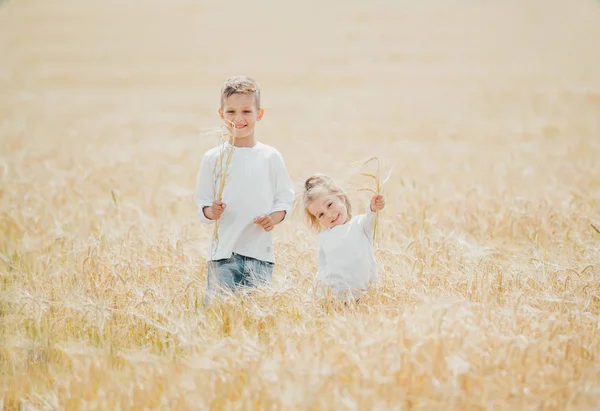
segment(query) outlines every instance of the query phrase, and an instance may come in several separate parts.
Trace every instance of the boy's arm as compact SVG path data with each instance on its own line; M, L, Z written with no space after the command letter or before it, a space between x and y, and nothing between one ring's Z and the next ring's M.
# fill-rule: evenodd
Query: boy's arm
M274 225L276 225L283 221L284 220L287 213L286 211L277 211L270 213L271 220L272 220Z
M293 206L294 198L294 188L285 165L285 163L281 154L277 152L277 155L273 156L273 165L272 169L273 175L273 179L275 183L275 193L273 205L270 212L270 216L274 224L278 224L286 219L290 214Z
M197 210L202 222L207 223L211 223L215 221L208 218L204 212L204 208L212 205L213 201L215 200L214 193L214 189L212 179L212 170L213 166L209 158L205 155L202 160L201 166L197 176L197 180L194 197L194 200L197 206Z

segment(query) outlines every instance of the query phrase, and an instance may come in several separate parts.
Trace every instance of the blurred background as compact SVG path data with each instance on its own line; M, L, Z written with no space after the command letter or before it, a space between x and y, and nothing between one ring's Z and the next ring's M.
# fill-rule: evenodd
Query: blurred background
M105 185L100 195L106 196L110 190L135 197L142 208L156 190L164 189L160 203L181 195L188 201L201 155L213 143L202 138L204 129L220 124L217 114L220 86L229 75L250 75L260 82L266 115L258 130L259 138L282 151L295 182L316 171L334 174L352 162L376 155L396 167L395 179L401 175L433 184L448 173L481 168L483 173L493 172L490 156L501 160L528 151L542 151L549 161L566 156L565 148L582 151L597 150L600 115L600 56L597 50L600 33L600 8L596 0L565 1L407 1L377 0L370 2L307 1L290 3L265 0L221 3L195 0L152 0L140 2L56 0L52 1L3 1L0 11L0 133L5 161L18 152L28 164L20 178L26 178L39 169L48 171L36 181L42 185L62 172L100 173L93 186ZM541 185L522 183L514 190L529 194ZM577 159L585 168L596 155ZM346 171L339 173L342 180L351 180Z

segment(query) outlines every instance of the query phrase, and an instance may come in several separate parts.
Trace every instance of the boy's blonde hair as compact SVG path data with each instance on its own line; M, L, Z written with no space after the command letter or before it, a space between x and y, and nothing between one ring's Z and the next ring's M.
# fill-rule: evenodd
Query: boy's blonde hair
M303 202L305 214L310 227L318 231L320 229L320 225L318 219L308 211L309 205L316 200L325 196L335 195L344 201L347 210L348 218L351 218L351 204L347 196L341 188L328 176L317 174L307 178L304 184L303 198Z
M223 84L221 90L221 108L223 108L225 103L225 99L234 94L254 94L255 101L257 109L260 109L260 89L258 83L254 79L244 76L235 76L233 77L229 77Z

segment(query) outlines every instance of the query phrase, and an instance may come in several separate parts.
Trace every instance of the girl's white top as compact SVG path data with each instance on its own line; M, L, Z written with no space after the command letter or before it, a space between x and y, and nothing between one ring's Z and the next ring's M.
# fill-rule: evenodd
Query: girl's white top
M321 232L318 237L318 258L319 266L316 281L317 290L320 295L327 292L329 287L333 296L342 297L348 290L355 299L363 295L371 282L377 280L377 270L373 247L373 237L375 214L368 205L367 213L353 217L349 222Z
M294 199L294 190L282 156L276 149L258 141L254 147L234 147L229 144L223 144L208 151L204 155L198 175L194 199L201 219L204 223L212 223L216 221L207 219L203 212L203 207L211 205L216 198L222 175L218 169L226 170L227 152L223 155L222 165L220 159L222 150L234 150L227 171L222 200L227 205L219 221L218 241L211 235L208 252L207 260L217 260L229 258L234 253L274 263L272 232L268 232L252 221L257 217L277 211L286 211L285 220L291 212Z

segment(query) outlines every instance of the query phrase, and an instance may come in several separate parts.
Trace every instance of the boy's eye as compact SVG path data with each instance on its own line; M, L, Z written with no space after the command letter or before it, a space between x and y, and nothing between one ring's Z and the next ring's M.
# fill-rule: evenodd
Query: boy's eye
M327 207L330 208L332 204L333 203L329 203Z
M244 113L248 114L252 112L250 110L246 110L245 109Z
M230 110L226 112L229 114L233 114L235 112L231 110Z

